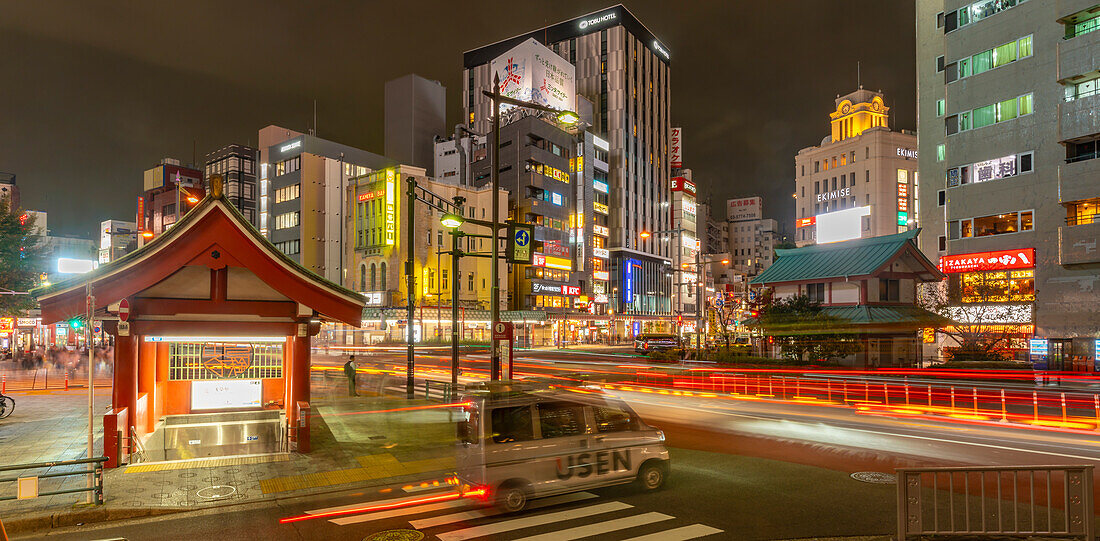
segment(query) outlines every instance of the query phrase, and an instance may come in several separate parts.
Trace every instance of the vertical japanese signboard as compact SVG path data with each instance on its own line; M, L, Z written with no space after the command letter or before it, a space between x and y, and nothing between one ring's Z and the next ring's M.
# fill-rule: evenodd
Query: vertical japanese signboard
M673 168L682 168L682 128L678 127L671 128L670 151L670 166Z
M384 233L385 244L391 246L395 244L396 232L396 210L397 184L394 170L388 168L385 172L386 179L385 180L386 191L385 202L385 228Z

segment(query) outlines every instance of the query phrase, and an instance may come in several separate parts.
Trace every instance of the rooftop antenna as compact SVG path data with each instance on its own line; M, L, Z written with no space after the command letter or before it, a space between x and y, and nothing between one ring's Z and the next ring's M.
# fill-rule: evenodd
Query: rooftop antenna
M313 116L313 126L311 135L317 136L317 101L318 100L314 99Z
M862 89L861 78L861 70L860 61L857 60L857 85L859 89Z

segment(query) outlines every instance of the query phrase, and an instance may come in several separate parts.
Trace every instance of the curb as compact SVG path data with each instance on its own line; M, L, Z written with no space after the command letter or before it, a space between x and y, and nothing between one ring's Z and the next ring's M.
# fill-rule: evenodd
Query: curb
M252 501L237 501L216 505L193 507L138 507L110 508L106 507L90 508L75 507L68 511L57 511L2 522L9 537L27 536L48 530L90 525L100 523L158 516L196 511L225 510L237 507L245 508L252 505L275 504L293 499L321 496L370 488L392 484L412 475L421 476L433 476L453 474L453 470L439 470L375 480L379 482L350 486L332 486L306 492L290 494Z

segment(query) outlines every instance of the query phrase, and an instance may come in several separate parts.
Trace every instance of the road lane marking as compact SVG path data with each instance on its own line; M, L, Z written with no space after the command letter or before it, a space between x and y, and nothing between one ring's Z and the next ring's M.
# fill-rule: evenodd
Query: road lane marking
M641 514L563 530L522 538L515 541L570 541L578 539L617 531L625 529L654 523L675 518L669 515L655 512Z
M409 515L424 513L432 511L451 509L468 505L469 501L457 500L449 501L408 507L345 517L330 519L329 522L339 525L353 524Z
M534 516L520 518L436 534L440 541L462 541L479 537L565 521L632 508L629 504L616 501L574 509Z
M1100 456L1090 457L1045 451L1025 449L989 444L954 440L924 436L885 432L874 430L841 426L832 426L832 428L895 437L899 437L981 447L1017 452L1038 454L1093 461L1100 461ZM793 422L806 425L815 424L825 424L820 421L813 423L797 419L781 419L744 414L719 411L712 411L711 413L771 422ZM665 404L665 407L684 409L699 412L699 409L680 405Z
M414 528L419 530L464 521L500 515L501 511L494 509L480 509L415 520L410 520L409 524ZM534 500L528 505L527 509L531 510L596 498L596 495L588 492L578 492Z
M724 532L723 530L700 524L694 524L692 525L654 533L628 539L624 541L685 541Z

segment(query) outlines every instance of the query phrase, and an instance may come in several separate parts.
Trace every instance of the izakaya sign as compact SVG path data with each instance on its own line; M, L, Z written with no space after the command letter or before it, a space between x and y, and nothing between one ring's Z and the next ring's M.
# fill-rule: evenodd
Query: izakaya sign
M567 61L534 39L529 39L491 61L491 71L499 77L501 94L514 99L531 102L561 110L573 111L575 107L575 67ZM514 106L502 105L501 109L506 110Z
M1008 250L974 253L944 256L940 258L940 270L945 273L959 273L966 272L1030 268L1035 266L1035 248L1027 248L1026 249Z

